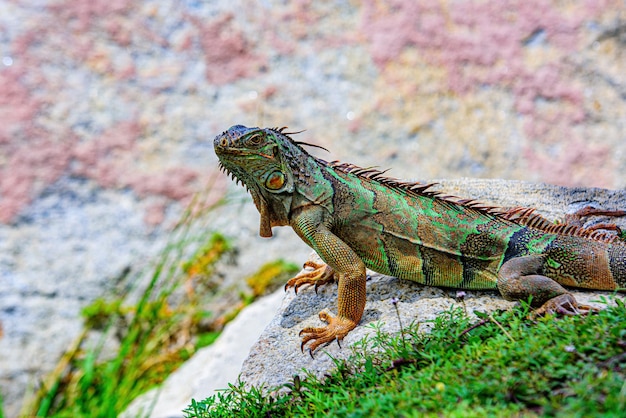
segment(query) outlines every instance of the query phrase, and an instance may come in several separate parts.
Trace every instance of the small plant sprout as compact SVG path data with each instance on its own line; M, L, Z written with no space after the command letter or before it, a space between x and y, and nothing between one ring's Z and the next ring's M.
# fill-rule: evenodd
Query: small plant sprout
M395 297L391 297L391 302L395 309L399 324L403 343L404 348L406 349L406 343L405 332L401 319L399 312L398 304L399 302L399 298Z
M465 298L467 294L466 292L462 290L458 290L456 293L456 297L457 301L462 303L464 312L467 314L467 311L465 303Z

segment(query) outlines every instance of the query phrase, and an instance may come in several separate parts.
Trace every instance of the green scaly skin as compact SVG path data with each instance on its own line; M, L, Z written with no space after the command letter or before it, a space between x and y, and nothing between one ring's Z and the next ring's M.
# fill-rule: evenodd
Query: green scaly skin
M626 243L616 234L588 229L572 224L554 225L525 207L506 210L481 206L471 201L444 197L428 190L430 185L404 182L386 177L380 171L360 168L349 164L329 163L310 155L282 129L247 128L238 124L215 138L214 146L222 167L248 188L260 213L260 236L270 237L274 226L290 226L327 264L308 264L315 269L291 279L285 288L311 284L317 286L334 280L338 282L338 316L322 312L319 317L329 325L323 327L302 329L302 348L310 342L310 353L323 344L344 338L360 321L366 303L366 269L428 285L470 289L499 289L504 298L511 300L527 299L531 296L540 313L549 312L576 314L590 308L577 304L573 296L561 285L598 290L618 290L626 287ZM624 211L596 211L605 215L622 216ZM595 210L587 208L581 216L593 215Z

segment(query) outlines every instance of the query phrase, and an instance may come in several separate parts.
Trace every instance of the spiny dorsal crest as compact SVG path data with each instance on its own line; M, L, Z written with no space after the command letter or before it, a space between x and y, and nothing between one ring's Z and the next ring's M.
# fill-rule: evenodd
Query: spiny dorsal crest
M442 201L448 204L460 206L489 215L548 233L581 237L605 243L623 243L617 235L605 231L590 229L565 223L554 223L540 215L535 213L536 208L517 207L509 209L484 204L471 199L459 198L455 196L445 195L438 191L428 190L437 183L408 182L384 176L387 170L381 171L372 167L363 168L352 164L335 161L326 164L335 169L358 176L365 179L376 181L393 189L402 191L411 195L426 196Z
M381 171L373 167L364 168L348 163L344 163L337 161L326 163L331 168L347 173L349 173L368 180L375 181L392 189L414 196L424 196L439 200L446 204L460 206L489 215L497 216L502 211L500 208L483 204L470 199L463 199L449 195L445 195L441 192L429 189L438 183L425 183L404 181L394 178L388 177L384 175L388 170Z
M622 243L618 235L612 234L605 231L592 229L565 223L554 223L536 213L534 208L520 207L514 207L501 214L504 219L510 220L519 224L543 231L544 232L562 235L576 236L586 238L605 243Z

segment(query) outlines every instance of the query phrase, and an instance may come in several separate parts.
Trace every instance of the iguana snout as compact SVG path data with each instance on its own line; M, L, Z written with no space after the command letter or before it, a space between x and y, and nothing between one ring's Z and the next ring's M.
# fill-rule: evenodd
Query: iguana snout
M240 125L236 125L214 138L214 148L220 162L220 168L232 176L235 181L243 183L250 193L261 216L260 227L260 235L264 237L272 237L272 226L279 226L288 224L288 215L291 208L291 202L294 186L292 171L285 163L276 136L281 133L270 129L250 128Z

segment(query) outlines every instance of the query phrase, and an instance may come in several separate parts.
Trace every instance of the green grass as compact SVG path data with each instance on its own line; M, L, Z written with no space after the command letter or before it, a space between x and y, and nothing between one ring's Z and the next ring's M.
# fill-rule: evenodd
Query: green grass
M256 285L246 293L220 287L220 279L214 273L216 263L234 250L230 241L219 233L211 232L211 211L225 201L209 204L200 196L171 232L167 245L148 270L147 281L140 280L141 273L125 272L125 277L119 279L121 291L95 300L83 309L84 328L64 354L53 371L42 383L40 388L26 404L20 415L44 417L115 417L127 407L134 398L161 383L198 349L213 343L224 325L275 281L277 276L293 271L294 266L281 261L269 263L248 279ZM232 300L239 300L223 312L210 312L206 310L210 301L222 298L228 291L237 293ZM107 339L117 342L118 350L104 349Z
M286 416L339 417L388 416L504 417L517 416L612 417L624 416L626 409L626 308L622 303L593 315L558 319L551 317L528 319L528 308L523 306L514 310L486 315L477 323L472 323L460 308L442 314L435 322L433 330L427 334L420 332L419 324L412 324L404 330L404 335L387 335L377 330L372 337L353 346L353 354L348 361L335 361L338 369L322 380L309 375L301 380L297 378L282 387L279 395L268 396L257 388L246 390L241 382L203 401L195 401L184 411L187 417L279 417Z
M146 284L141 288L136 288L139 277L128 273L121 279L124 288L119 294L97 299L83 309L84 329L60 360L23 412L25 416L59 417L115 417L137 396L163 381L168 375L193 354L196 340L206 343L201 337L192 339L197 323L206 314L198 302L182 292L175 293L189 277L184 270L183 261L191 248L199 248L191 258L191 263L198 257L198 250L203 254L203 268L210 274L212 266L231 249L228 240L218 233L204 233L204 237L194 232L202 223L203 216L221 202L207 206L196 200L196 206L187 211L169 237L169 241L154 263ZM112 355L103 349L106 337L118 341L119 347ZM89 336L100 335L94 342L89 343Z

